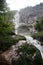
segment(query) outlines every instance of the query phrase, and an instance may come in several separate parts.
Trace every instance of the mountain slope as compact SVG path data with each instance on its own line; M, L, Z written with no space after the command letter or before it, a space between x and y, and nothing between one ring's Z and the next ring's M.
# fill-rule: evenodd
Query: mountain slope
M43 3L40 3L40 4L33 7L28 7L21 10L20 11L20 22L23 22L27 24L31 21L32 22L33 21L34 22L38 17L42 17L43 15Z

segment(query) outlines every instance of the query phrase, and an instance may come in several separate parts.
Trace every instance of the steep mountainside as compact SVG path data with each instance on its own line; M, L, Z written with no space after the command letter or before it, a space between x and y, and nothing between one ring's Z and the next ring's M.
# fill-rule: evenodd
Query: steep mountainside
M18 24L19 25L17 29L18 31L18 33L23 33L21 34L27 33L25 34L29 33L27 34L33 34L37 32L34 27L34 26L36 23L37 18L42 17L43 15L43 3L41 3L33 7L27 7L23 9L21 9L19 13L18 13L16 17L16 21Z
M20 11L20 22L28 24L29 23L36 21L37 18L43 16L43 3L40 3L40 4L33 7L28 7L21 10Z

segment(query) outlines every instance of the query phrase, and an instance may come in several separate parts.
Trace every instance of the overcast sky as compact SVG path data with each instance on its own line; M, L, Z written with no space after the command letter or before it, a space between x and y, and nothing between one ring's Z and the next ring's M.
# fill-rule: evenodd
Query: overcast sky
M36 4L43 3L43 0L7 0L7 2L11 10L19 10L28 6L35 6Z

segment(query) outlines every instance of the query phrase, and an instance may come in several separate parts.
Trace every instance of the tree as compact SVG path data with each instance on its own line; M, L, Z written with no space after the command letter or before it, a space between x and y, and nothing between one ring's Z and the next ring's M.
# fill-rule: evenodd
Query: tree
M8 33L10 33L14 30L14 26L12 20L13 22L13 18L14 14L12 13L11 12L7 6L6 1L7 0L0 0L0 50L6 50L11 44L13 40L10 34Z
M4 33L2 34L4 34L12 32L14 28L13 25L12 20L13 22L14 13L13 13L7 9L10 9L7 7L6 0L0 0L0 34Z
M0 12L2 13L6 11L8 10L6 9L9 9L7 6L6 0L0 0Z

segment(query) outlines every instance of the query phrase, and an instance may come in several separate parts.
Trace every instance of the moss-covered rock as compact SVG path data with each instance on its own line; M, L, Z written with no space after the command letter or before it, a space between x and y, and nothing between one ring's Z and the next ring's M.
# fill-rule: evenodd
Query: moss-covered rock
M18 65L39 65L37 64L41 65L42 64L42 60L40 52L37 48L31 45L25 44L21 46L20 46L18 50L18 52L20 55L20 64Z

